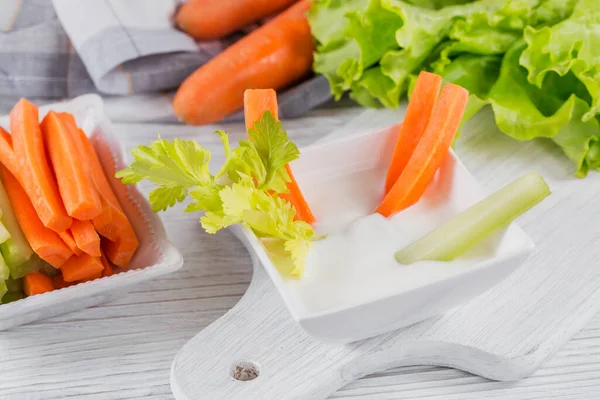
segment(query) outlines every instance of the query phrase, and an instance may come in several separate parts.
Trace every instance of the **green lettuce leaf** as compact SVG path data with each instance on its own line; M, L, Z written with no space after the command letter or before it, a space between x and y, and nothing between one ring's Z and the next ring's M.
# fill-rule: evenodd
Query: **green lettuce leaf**
M301 276L310 246L316 236L311 224L295 220L296 210L290 203L277 195L287 191L286 184L290 179L284 166L299 157L299 150L268 110L249 131L250 140L241 140L239 147L232 150L226 132L216 131L223 144L225 161L217 173L213 176L209 170L210 152L195 141L158 139L149 146L139 146L131 151L134 159L130 166L115 175L127 184L133 184L146 179L158 186L149 193L149 200L154 211L166 210L189 197L192 201L185 207L185 212L205 212L200 219L201 226L209 233L213 234L226 227L242 222L250 227L259 238L269 241L271 248L275 242L278 256L274 263L283 275L295 277Z
M591 108L582 118L587 121L596 116L600 111L600 50L600 7L596 0L579 0L571 16L563 21L553 26L545 26L538 29L534 27L527 27L524 34L525 40L528 45L521 57L520 62L528 71L528 80L540 88L543 84L547 73L554 72L561 76L571 73L584 84L591 99Z
M519 64L519 60L527 45L523 40L515 44L504 57L499 78L490 91L488 99L492 106L498 127L508 135L520 140L529 140L535 138L544 137L552 139L577 166L577 176L585 176L589 169L598 165L599 157L589 150L595 147L600 135L600 128L596 119L584 120L583 116L589 111L589 104L572 92L582 91L581 83L571 72L562 77L552 71L547 74L541 87L535 86L528 81L526 69Z

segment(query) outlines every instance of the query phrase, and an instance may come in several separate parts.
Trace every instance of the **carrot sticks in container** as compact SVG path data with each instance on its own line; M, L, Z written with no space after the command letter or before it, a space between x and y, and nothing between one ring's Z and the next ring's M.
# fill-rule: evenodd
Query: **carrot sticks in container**
M40 125L37 106L21 98L9 115L12 134L0 127L0 173L6 196L0 198L8 228L8 238L0 247L0 253L6 253L10 271L14 280L22 277L26 295L38 294L114 274L112 264L126 269L139 245L136 234L128 218L115 195L92 143L77 125L74 117L66 113L49 111ZM31 259L40 262L37 268L30 268L27 263L33 252L38 254ZM46 262L56 269L46 268Z

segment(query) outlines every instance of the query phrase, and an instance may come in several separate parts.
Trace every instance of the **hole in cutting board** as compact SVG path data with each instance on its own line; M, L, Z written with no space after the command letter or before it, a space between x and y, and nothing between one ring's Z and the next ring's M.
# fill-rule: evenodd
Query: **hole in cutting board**
M255 379L259 376L260 372L260 367L256 363L241 361L234 364L231 368L230 374L235 380L240 381L250 381Z

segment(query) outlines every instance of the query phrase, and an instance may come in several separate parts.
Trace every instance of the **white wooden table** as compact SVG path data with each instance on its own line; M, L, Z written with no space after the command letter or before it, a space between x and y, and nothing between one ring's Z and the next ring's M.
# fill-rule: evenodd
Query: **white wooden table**
M161 215L171 238L184 255L186 264L180 271L166 278L147 283L120 300L107 304L0 333L0 399L12 400L91 399L105 400L128 399L172 399L169 384L169 369L176 352L200 330L222 315L237 302L246 289L251 276L249 257L240 243L228 232L219 233L220 239L203 233L194 215L181 213L182 207L177 207ZM506 383L489 381L455 370L433 367L404 367L377 374L363 379L336 393L332 398L352 400L435 399L600 399L600 314L535 375L519 382ZM159 132L164 138L193 137L218 152L218 139L211 134L213 127L193 128L176 125L115 124L127 150L138 144L150 142ZM306 118L286 122L285 127L299 145L309 144L346 122L358 112L355 108L317 110ZM235 140L244 136L243 128L239 123L224 126ZM466 136L461 143L469 143ZM141 186L147 193L149 186Z

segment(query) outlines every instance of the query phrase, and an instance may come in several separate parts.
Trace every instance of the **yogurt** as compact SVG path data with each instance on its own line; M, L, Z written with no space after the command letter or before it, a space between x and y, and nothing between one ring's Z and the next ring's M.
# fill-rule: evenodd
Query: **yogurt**
M292 295L309 313L327 312L364 303L441 280L461 273L483 259L493 256L498 247L499 237L491 238L467 255L452 262L423 261L410 265L400 265L394 258L395 252L419 238L481 197L469 174L454 174L456 168L464 168L456 163L454 157L448 157L426 192L418 203L388 219L373 213L382 198L386 171L383 166L322 180L318 182L301 182L303 190L318 221L315 227L319 233L327 235L324 239L314 242L308 257L304 275L301 279L284 281Z

